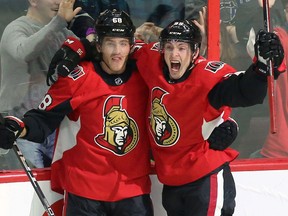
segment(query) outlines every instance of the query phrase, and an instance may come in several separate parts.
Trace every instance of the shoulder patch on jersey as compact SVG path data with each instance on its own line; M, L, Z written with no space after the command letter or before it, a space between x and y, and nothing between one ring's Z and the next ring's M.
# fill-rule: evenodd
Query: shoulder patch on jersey
M223 67L225 63L220 61L209 61L205 67L205 70L209 71L213 73L217 73L217 71L218 71L223 68Z
M158 52L160 48L160 44L161 43L157 42L156 43L155 42L151 48L151 50L157 51Z
M143 44L140 44L136 43L138 44L133 45L131 49L130 53L133 53L137 51L142 48Z
M84 75L85 75L85 73L82 66L78 65L77 65L73 71L67 76L71 78L74 80L74 81L78 79Z

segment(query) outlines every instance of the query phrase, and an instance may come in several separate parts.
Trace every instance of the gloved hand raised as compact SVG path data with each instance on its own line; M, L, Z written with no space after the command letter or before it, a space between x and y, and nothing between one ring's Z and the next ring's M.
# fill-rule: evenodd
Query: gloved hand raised
M238 134L238 126L236 122L231 118L227 120L214 129L208 139L209 145L210 148L216 150L224 150L230 146L236 138Z
M0 114L0 148L6 149L10 149L12 148L15 141L20 135L24 128L25 127L24 122L17 118L13 116L8 116L4 118Z
M269 70L270 72L269 66L267 63L268 60L272 60L274 73L274 79L277 79L280 74L286 70L286 68L280 68L284 58L284 50L279 38L275 33L267 32L263 30L260 30L256 36L256 40L254 45L255 55L254 59L253 60L257 74L266 78L266 77L270 75Z
M64 43L62 46L56 53L52 59L51 63L50 63L48 72L46 80L47 85L49 86L56 82L58 78L58 75L65 77L69 75L74 69L81 60L84 59L87 53L86 50L90 50L89 46L91 46L89 41L87 39L83 39L79 40L76 38L69 37Z

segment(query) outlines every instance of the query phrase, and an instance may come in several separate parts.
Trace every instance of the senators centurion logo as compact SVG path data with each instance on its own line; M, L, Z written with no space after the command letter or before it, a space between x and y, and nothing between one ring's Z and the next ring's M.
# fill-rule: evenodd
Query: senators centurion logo
M125 108L127 104L124 96L111 96L106 99L104 104L103 111L103 116L104 122L103 129L103 133L96 136L94 140L100 147L105 149L119 156L124 155L134 149L138 142L139 138L139 130L137 126L135 121L129 116Z
M162 102L163 97L169 93L164 90L157 87L157 88L152 89L152 102L150 115L149 120L150 118L150 131L152 134L157 145L164 147L168 147L174 145L178 141L180 134L179 126L178 125L176 121L170 116Z

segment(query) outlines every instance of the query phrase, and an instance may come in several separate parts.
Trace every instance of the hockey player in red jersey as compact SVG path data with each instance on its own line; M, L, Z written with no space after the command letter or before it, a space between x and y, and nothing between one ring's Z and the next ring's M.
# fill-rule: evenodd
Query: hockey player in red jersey
M283 48L277 35L263 31L258 32L255 48L257 50L255 61L245 72L238 72L230 66L222 62L216 61L209 61L198 55L202 38L198 27L192 22L185 20L176 20L167 26L160 34L160 43L154 43L143 46L133 54L137 61L137 66L150 91L149 104L149 137L155 162L156 172L159 179L164 185L162 195L162 203L169 216L207 216L214 215L229 216L234 214L236 192L234 180L228 164L235 159L238 154L235 150L228 148L221 151L212 149L207 140L213 129L229 117L231 107L247 106L262 103L267 91L267 78L269 70L265 59L272 59L274 63L275 77L286 70L286 66L283 62Z
M56 140L55 149L51 170L52 175L51 180L52 189L59 191L65 190L65 215L69 216L84 215L98 216L102 215L121 216L153 216L153 209L150 197L151 184L149 176L151 167L150 160L149 142L146 130L145 117L148 95L148 90L138 72L134 61L127 58L134 40L135 27L129 17L125 12L110 13L101 15L96 24L97 36L98 40L96 45L99 53L98 60L82 62L68 78L61 78L51 87L37 110L28 111L22 120L18 120L12 117L5 117L5 125L0 127L1 146L7 148L11 148L16 136L8 130L21 132L24 139L41 141L55 129L59 127ZM67 43L75 45L76 41L70 38ZM26 126L22 132L23 122ZM81 49L76 50L82 54Z

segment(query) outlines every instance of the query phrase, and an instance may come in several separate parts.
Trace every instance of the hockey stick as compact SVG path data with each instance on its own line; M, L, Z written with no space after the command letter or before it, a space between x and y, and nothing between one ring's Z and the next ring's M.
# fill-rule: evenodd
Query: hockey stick
M44 208L48 215L49 216L55 216L55 215L43 192L40 187L36 179L33 174L31 169L27 163L22 153L18 147L16 141L15 141L12 148L15 152L18 159L29 179L32 185L42 204ZM4 119L2 115L0 113L0 124L4 125Z
M268 62L270 73L268 77L267 76L268 88L269 103L270 113L270 131L272 134L276 133L276 120L275 115L276 117L275 106L275 101L274 78L273 65L272 60L268 60ZM264 29L268 32L272 31L271 30L270 19L270 15L269 0L262 0L263 5L264 25Z
M41 202L44 208L48 215L49 216L55 216L55 215L52 209L38 183L26 161L22 153L15 142L14 142L13 146L13 150L14 150L17 156L17 157L25 171L33 187Z

